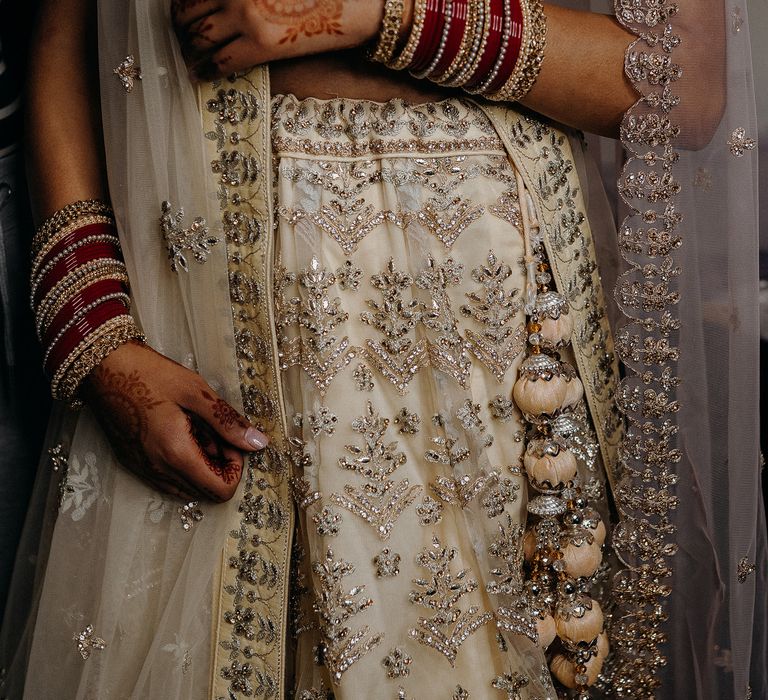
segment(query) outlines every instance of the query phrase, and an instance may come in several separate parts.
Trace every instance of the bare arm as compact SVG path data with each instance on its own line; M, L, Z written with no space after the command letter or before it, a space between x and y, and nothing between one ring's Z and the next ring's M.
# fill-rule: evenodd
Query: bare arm
M82 392L104 429L121 464L158 489L187 500L204 498L219 501L233 496L243 471L243 452L263 448L267 439L210 388L200 376L139 343L126 343L108 355L86 380ZM97 87L96 39L94 33L95 4L90 0L46 0L41 10L37 32L33 42L28 104L28 171L35 213L39 221L70 202L90 198L108 200Z
M201 78L248 69L253 65L334 51L367 43L377 35L385 0L337 0L323 6L339 8L337 32L325 32L310 36L301 34L301 16L293 18L294 40L281 42L287 29L283 18L263 0L176 0L175 19L189 63ZM539 79L523 102L526 106L560 122L582 130L616 137L622 115L639 97L624 73L624 53L635 37L609 15L571 10L549 3L544 6L548 21L547 49ZM705 145L719 122L724 92L724 21L718 0L682 0L676 25L683 28L683 53L686 70L684 80L675 84L687 106L697 118L683 134L683 145L696 148ZM399 79L406 95L411 95L415 86L401 73L391 72L391 81L361 60L341 69L336 58L323 56L314 66L300 60L276 65L275 75L296 94L319 96L334 92L340 96L377 99L390 97ZM443 88L421 80L426 100ZM413 0L406 0L405 35L409 31ZM305 10L306 19L316 19L317 8ZM322 74L326 67L333 68L333 74Z
M89 198L108 200L99 115L98 76L96 71L95 4L92 0L45 0L42 4L32 47L28 82L27 129L28 137L26 141L30 194L36 219L43 219L70 202Z

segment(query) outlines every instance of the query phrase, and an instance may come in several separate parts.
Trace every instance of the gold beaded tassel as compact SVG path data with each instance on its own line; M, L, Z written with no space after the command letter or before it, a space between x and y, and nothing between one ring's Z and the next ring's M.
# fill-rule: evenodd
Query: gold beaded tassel
M520 376L513 389L513 396L529 425L527 442L523 463L531 489L539 494L530 500L527 507L531 521L524 538L524 555L528 573L525 585L525 598L535 619L540 645L547 653L552 676L566 688L575 689L580 700L589 698L589 688L596 680L609 651L601 606L589 593L590 584L601 563L605 527L596 511L590 507L579 485L577 461L566 440L553 429L553 421L581 400L583 388L574 370L560 360L559 351L569 344L573 329L567 300L550 289L551 275L537 227L530 219L529 204L522 180L518 174L517 180L523 232L527 275L525 305L530 353L520 368Z

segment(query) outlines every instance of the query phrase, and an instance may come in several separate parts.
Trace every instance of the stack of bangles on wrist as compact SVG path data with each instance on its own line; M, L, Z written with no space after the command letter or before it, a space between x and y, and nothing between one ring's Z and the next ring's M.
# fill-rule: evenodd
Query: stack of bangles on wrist
M128 281L111 207L97 200L82 200L69 205L58 211L41 225L33 240L33 259L31 271L31 299L38 336L44 347L44 367L50 379L53 398L72 401L83 380L110 352L129 340L145 341L129 312L130 303Z
M492 100L518 101L527 94L537 79L543 61L546 38L546 21L541 0L414 0L413 21L410 34L401 49L399 39L404 19L404 0L386 0L381 28L377 42L370 55L372 59L398 70L408 69L415 77L426 78L443 85L462 88L471 93L481 95Z

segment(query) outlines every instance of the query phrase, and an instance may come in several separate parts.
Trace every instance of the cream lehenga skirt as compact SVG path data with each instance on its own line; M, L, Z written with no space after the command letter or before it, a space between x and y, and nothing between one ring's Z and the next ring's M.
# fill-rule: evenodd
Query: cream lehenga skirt
M287 424L290 460L276 446L248 464L241 492L228 504L184 506L150 489L118 465L89 411L53 425L33 518L43 528L40 560L27 560L29 585L17 585L12 608L22 611L28 591L40 591L39 607L28 620L10 615L1 652L10 670L1 685L10 698L34 700L236 700L291 697L300 700L460 700L556 698L544 644L554 633L554 622L526 603L524 561L531 492L522 459L530 429L511 397L527 352L525 251L541 243L536 211L546 213L561 266L538 280L552 289L559 274L580 323L574 344L592 353L587 395L610 391L611 352L589 236L564 135L512 111L509 129L526 164L528 192L509 155L511 147L479 105L456 99L425 105L272 97L273 232L242 215L252 181L270 172L242 146L269 105L265 90L251 96L222 87L207 102L211 148L207 176L217 183L222 212L207 210L208 221L221 216L220 244L188 272L169 270L152 202L167 195L146 188L143 169L161 169L165 161L132 161L131 140L126 141L128 174L118 153L115 175L126 179L112 199L147 203L125 208L124 243L139 317L155 348L196 369L237 406L239 389L225 379L240 370L244 408L255 421L267 411ZM593 506L605 513L605 474L586 403L576 395L556 428L578 459L579 479ZM168 225L188 227L203 197L170 192L188 211ZM239 322L268 308L274 332ZM288 495L272 498L289 471L296 518L289 517ZM251 255L268 284L237 269ZM598 601L608 572L603 567L589 583ZM258 384L268 375L280 383L281 392L259 393ZM280 368L257 364L272 342ZM285 532L295 520L291 566ZM114 141L125 131L117 120L106 135ZM209 274L208 297L194 293ZM568 346L561 359L578 365ZM290 569L290 597L282 593ZM14 639L27 633L19 652Z
M459 99L418 106L347 101L298 100L290 96L273 98L272 132L276 205L275 305L290 433L305 449L304 470L298 481L299 525L292 622L297 640L295 697L353 699L517 697L524 687L531 697L555 697L543 655L538 679L515 673L515 652L500 633L488 592L521 578L528 481L522 466L525 424L510 396L526 349L524 234L520 209L530 205L494 127L480 108ZM597 472L593 458L584 461L584 482L602 478ZM596 453L586 442L584 455Z

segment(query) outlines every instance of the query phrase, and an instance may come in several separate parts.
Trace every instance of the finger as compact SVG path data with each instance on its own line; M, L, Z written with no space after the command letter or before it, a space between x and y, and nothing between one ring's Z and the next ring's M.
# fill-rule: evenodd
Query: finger
M214 15L209 15L194 23L190 27L180 38L183 52L187 55L203 57L219 49L239 37L240 33L236 26L230 26L222 14L218 13Z
M173 0L171 10L174 25L179 29L183 29L204 17L220 10L220 3L216 0Z
M264 448L268 442L268 438L260 431L254 427L237 411L229 404L218 396L211 388L204 385L193 390L184 404L184 408L200 417L221 437L235 447L249 452Z
M218 77L248 70L266 61L268 57L264 53L250 38L240 36L222 46L211 53L209 57L202 61L195 69L196 74L207 79Z
M210 434L203 437L200 426L201 419L179 412L178 416L168 422L168 434L171 438L161 445L161 452L168 469L177 478L192 485L195 489L216 502L225 501L232 497L236 491L243 471L243 461L242 454L230 446L228 451L224 449L222 438L210 428ZM207 451L200 443L198 436L207 444Z

